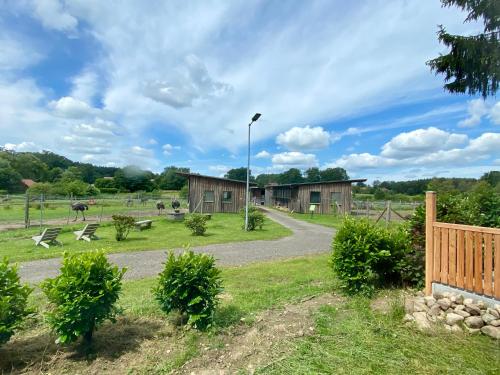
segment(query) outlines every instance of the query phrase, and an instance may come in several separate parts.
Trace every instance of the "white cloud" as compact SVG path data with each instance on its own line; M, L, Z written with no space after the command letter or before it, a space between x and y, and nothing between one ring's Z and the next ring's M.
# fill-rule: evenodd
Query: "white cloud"
M459 122L458 125L460 127L473 127L478 125L481 121L482 117L488 113L488 108L483 99L476 99L469 101L468 106L468 111L469 117Z
M225 165L212 165L208 167L208 170L214 173L215 173L220 177L224 177L224 176L232 167Z
M385 157L400 158L406 158L440 150L447 150L461 145L467 142L468 138L466 135L462 134L449 133L434 127L430 127L426 129L419 129L409 132L401 133L390 140L390 141L383 145L381 155Z
M499 100L496 104L492 106L489 117L494 124L499 125L500 125L500 102Z
M266 150L262 150L264 151L261 151L255 155L255 158L260 159L266 159L271 157L272 155L268 152Z
M34 46L18 37L6 33L0 36L0 71L19 70L26 68L37 63L42 59L42 55L38 52Z
M98 91L99 87L99 80L98 75L94 72L90 70L84 70L82 73L72 78L73 87L70 96L78 100L88 103L92 103L93 99L96 95Z
M174 146L170 144L165 144L162 146L163 154L167 156L172 154L174 150L180 150L181 147L179 146Z
M2 147L5 149L11 151L21 152L32 151L41 151L37 147L34 142L22 142L18 144L8 143L7 143Z
M272 162L274 166L282 167L289 166L287 167L304 168L318 166L318 160L314 154L307 154L300 152L293 151L291 152L286 152L275 154L272 158Z
M154 155L153 151L149 149L144 148L139 146L133 146L130 148L130 152L135 155L137 156L148 157L153 157Z
M157 145L158 143L158 141L156 139L152 138L148 140L148 144L151 145Z
M33 3L34 17L40 21L45 28L68 32L73 31L77 28L78 21L75 17L68 13L64 3L63 3L58 0L34 0Z
M294 127L287 131L278 135L276 138L276 143L292 151L307 150L313 150L322 149L328 147L330 143L330 134L321 127L314 127L306 126L304 127Z
M63 97L56 101L51 101L48 106L53 109L55 114L62 117L73 118L82 118L94 115L97 111L91 107L91 106L84 102L75 98L66 96L67 97Z

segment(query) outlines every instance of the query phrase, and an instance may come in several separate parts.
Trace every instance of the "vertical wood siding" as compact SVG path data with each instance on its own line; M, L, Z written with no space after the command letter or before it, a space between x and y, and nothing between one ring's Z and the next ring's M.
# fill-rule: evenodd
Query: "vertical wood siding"
M245 192L246 188L245 183L240 183L209 178L201 176L189 176L189 211L193 212L196 208L196 212L211 213L223 212L236 213L245 206ZM200 203L203 199L205 191L214 191L214 202L212 203L206 202ZM223 191L231 191L232 195L230 204L223 202Z

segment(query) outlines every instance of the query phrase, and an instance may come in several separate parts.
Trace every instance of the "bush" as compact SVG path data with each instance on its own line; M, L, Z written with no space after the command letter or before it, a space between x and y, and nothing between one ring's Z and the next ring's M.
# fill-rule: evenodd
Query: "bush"
M104 187L99 189L101 193L106 194L117 194L119 190L116 188L104 188Z
M126 270L110 264L102 251L95 251L86 253L69 255L65 252L60 275L55 278L46 280L40 285L50 303L50 307L47 313L47 321L58 337L56 342L61 343L73 342L82 336L87 343L91 342L93 332L106 320L115 321L115 317L120 311L115 305L119 297L122 285L122 278Z
M159 275L157 286L153 290L155 298L159 303L164 312L169 313L175 310L179 311L182 317L187 316L187 323L198 329L205 329L209 327L213 320L213 314L218 303L218 294L222 292L222 283L219 269L215 267L215 260L213 256L205 254L196 254L191 251L186 251L177 257L171 251L169 254L164 269Z
M188 189L188 185L186 184L180 189L179 193L179 197L183 199L187 199L188 197L188 193L189 193Z
M204 234L206 232L207 226L208 217L205 215L194 213L187 216L184 222L185 226L191 230L193 235L200 236Z
M257 208L252 206L250 206L248 212L248 231L252 231L258 228L262 230L263 226L265 218L264 214ZM241 211L241 215L245 220L245 210L244 207ZM243 230L244 228L244 222L243 224Z
M6 257L0 264L0 345L5 344L20 326L24 318L32 312L27 307L27 300L32 290L26 285L21 285L16 266L10 266Z
M113 215L112 217L113 221L116 231L115 237L117 241L121 241L126 239L130 231L135 225L135 220L133 217L124 215Z
M345 290L348 294L360 294L370 295L377 286L394 283L417 284L421 284L423 277L423 258L411 246L411 239L408 229L403 225L391 230L380 227L364 219L360 220L346 217L341 227L333 240L333 250L331 262L333 268L342 282Z

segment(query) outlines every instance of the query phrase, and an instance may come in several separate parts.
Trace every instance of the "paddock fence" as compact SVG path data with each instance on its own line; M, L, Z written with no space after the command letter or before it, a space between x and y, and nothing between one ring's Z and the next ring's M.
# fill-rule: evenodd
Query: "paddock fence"
M432 294L432 284L437 283L461 289L465 291L500 300L500 228L493 228L438 222L436 218L436 192L426 192L426 262L425 271L426 294Z

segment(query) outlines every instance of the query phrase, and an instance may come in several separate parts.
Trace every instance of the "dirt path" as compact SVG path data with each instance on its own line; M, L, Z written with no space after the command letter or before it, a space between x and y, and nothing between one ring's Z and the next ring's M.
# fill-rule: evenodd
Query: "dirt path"
M286 214L273 210L265 209L267 217L292 230L293 235L276 240L264 240L217 244L195 247L191 250L198 252L202 252L214 255L219 265L226 265L237 266L259 261L293 257L329 251L334 229L294 219ZM165 249L157 250L109 254L108 258L114 263L121 267L127 267L125 279L138 279L157 275L162 270L162 263L165 259ZM56 276L60 267L60 258L40 260L19 263L19 272L23 281L37 283L48 277Z

